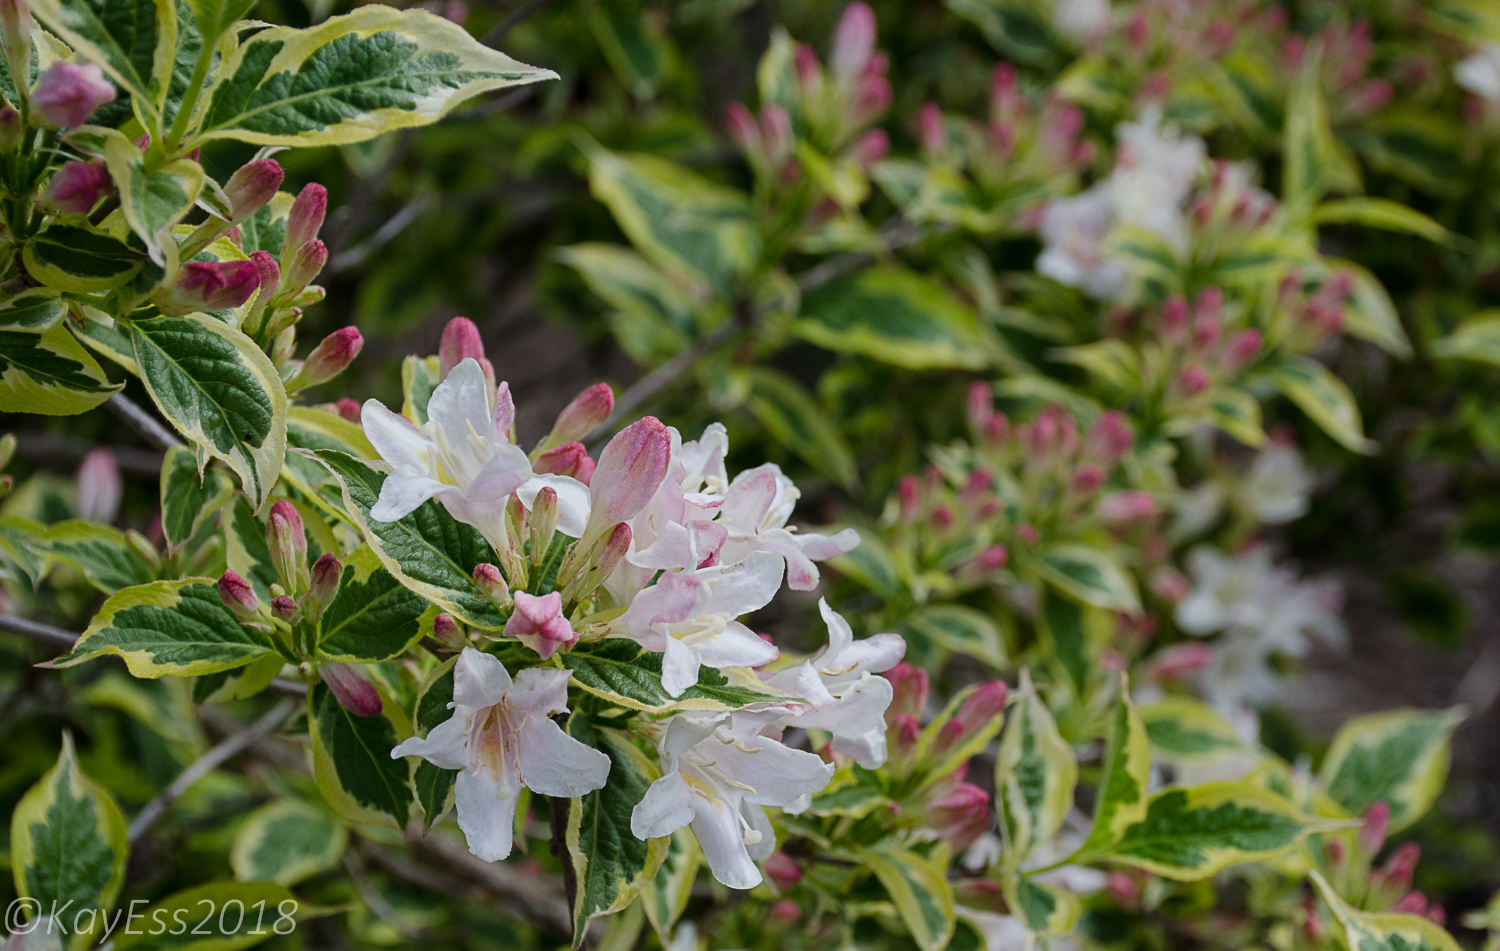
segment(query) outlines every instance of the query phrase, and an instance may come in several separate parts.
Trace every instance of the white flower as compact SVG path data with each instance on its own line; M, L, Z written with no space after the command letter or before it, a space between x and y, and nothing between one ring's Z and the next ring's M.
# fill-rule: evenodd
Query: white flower
M365 403L360 416L364 432L383 460L393 467L369 516L377 521L395 521L409 514L429 499L437 496L455 518L479 529L494 548L503 549L507 544L504 523L505 504L514 492L529 506L543 486L552 486L558 495L559 531L577 538L582 532L589 514L589 488L571 477L534 473L526 453L508 442L507 432L514 413L507 386L502 383L498 394L493 394L478 362L469 357L458 364L434 391L427 406L428 420L421 428L372 399Z
M825 730L833 734L832 745L835 752L851 757L868 770L882 766L887 758L885 712L894 696L890 680L875 675L891 669L902 659L907 645L898 634L883 633L855 642L850 624L820 599L819 607L829 632L829 644L820 653L798 665L764 678L769 685L808 701L812 708L803 713L778 718L772 726Z
M1306 513L1313 484L1313 475L1294 446L1272 444L1257 456L1241 485L1241 495L1248 508L1264 524L1280 524L1292 521Z
M1037 271L1067 286L1079 288L1096 299L1113 300L1121 296L1128 284L1129 272L1123 264L1106 256L1103 245L1115 222L1106 191L1098 185L1078 195L1049 202L1042 214L1040 233L1045 246L1036 263Z
M853 528L845 529L831 537L815 533L797 534L786 526L800 494L794 483L772 462L736 475L724 497L716 523L725 527L727 534L719 559L722 564L740 564L751 552L766 551L782 555L787 560L787 584L793 590L812 590L818 584L819 572L814 562L829 559L848 552L859 544L859 535Z
M662 684L674 698L697 682L700 664L712 667L758 667L777 659L780 651L735 619L767 605L779 589L785 565L781 556L757 551L738 566L716 566L690 571L664 573L657 583L637 594L625 613L610 624L612 634L633 639L649 650L663 653Z
M1079 43L1085 42L1098 36L1108 29L1111 21L1111 12L1109 0L1055 0L1052 13L1052 24L1058 32Z
M825 788L834 768L813 754L791 749L756 732L762 722L752 717L742 725L722 717L706 720L679 715L667 721L658 745L664 775L652 784L632 813L631 830L641 840L664 836L690 823L714 877L729 888L749 889L763 880L755 860L768 858L775 849L774 832L762 806L780 807Z
M1455 66L1454 74L1456 82L1465 89L1491 102L1500 102L1500 43L1486 41L1481 43L1476 52Z
M609 757L569 736L549 716L567 712L567 685L571 671L527 667L512 679L498 658L466 647L454 668L454 716L432 729L426 738L412 737L392 750L392 758L415 754L441 768L462 770L456 779L455 798L459 824L474 855L489 862L505 858L511 851L515 809L522 786L551 797L575 798L605 785L610 768Z

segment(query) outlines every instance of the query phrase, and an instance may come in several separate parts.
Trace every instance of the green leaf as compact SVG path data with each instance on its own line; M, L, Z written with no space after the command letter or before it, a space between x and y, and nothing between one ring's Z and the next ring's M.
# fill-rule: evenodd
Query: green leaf
M840 573L858 582L873 592L888 600L899 596L904 586L900 572L889 547L882 537L869 529L852 525L860 535L861 543L851 551L830 560L826 563ZM829 529L827 534L835 534L842 526Z
M190 159L178 159L151 173L147 173L144 155L135 144L121 133L110 129L105 146L105 161L116 188L123 217L132 230L144 243L152 260L159 265L174 271L177 261L177 248L170 230L192 210L206 179L202 167Z
M17 896L35 899L46 913L71 903L74 910L111 908L120 889L128 852L125 821L110 792L81 772L70 734L64 731L61 754L55 766L27 791L15 808L10 823L11 864ZM88 917L83 932L75 930L70 945L78 949L92 943L89 933L101 931L96 916ZM72 919L64 915L64 923L72 927Z
M1245 753L1248 749L1233 727L1222 719L1216 711L1203 702L1182 696L1169 696L1142 708L1139 712L1153 750L1159 759L1178 764L1210 763L1232 755Z
M1259 403L1250 393L1234 387L1220 386L1210 391L1207 397L1209 421L1216 427L1240 442L1253 448L1261 447L1266 440Z
M1078 773L1077 763L1072 747L1061 736L1049 709L1036 693L1032 692L1011 708L995 766L995 787L1009 854L1016 866L1035 849L1051 840L1072 808Z
M139 273L148 259L146 255L131 248L116 238L86 225L54 221L25 243L23 260L30 275L47 287L74 294L89 294L111 290L127 283Z
M1311 218L1314 224L1353 224L1414 235L1438 244L1449 244L1453 236L1440 224L1428 216L1406 205L1380 198L1356 197L1320 203L1312 209Z
M267 881L288 887L315 874L337 867L348 842L348 835L343 825L324 811L302 800L280 799L258 808L247 817L237 833L231 848L230 860L236 879L241 882Z
M929 859L889 842L877 848L859 850L856 854L861 864L875 875L887 892L919 948L923 951L942 951L953 933L956 919L952 893L947 881L944 869L938 867Z
M508 618L472 583L474 566L493 562L492 549L475 528L454 519L437 499L430 500L398 522L382 522L370 519L369 512L376 502L385 476L344 453L319 449L313 453L341 483L346 508L360 528L368 545L388 571L405 586L469 625L487 629L501 629Z
M119 951L239 951L280 935L295 933L301 922L298 912L307 909L282 885L264 881L242 882L225 881L196 886L176 893L136 913L131 931L117 930L113 947Z
M268 357L245 334L215 318L196 313L185 317L160 317L129 322L136 361L149 394L173 426L201 449L223 461L239 476L245 491L257 508L265 503L281 469L286 442L287 399L280 377Z
M853 454L828 413L802 385L788 375L766 367L750 367L738 372L748 381L750 391L745 406L777 441L807 462L812 467L847 489L858 483L858 472Z
M574 947L581 945L590 920L622 910L638 897L642 888L654 878L668 851L668 837L640 841L631 831L631 815L652 782L661 775L653 763L623 734L594 725L585 716L575 715L568 719L568 735L606 754L611 762L608 784L569 802L566 835L567 849L578 887L574 907Z
M1042 576L1068 594L1086 603L1101 608L1135 614L1141 611L1139 596L1132 578L1114 558L1102 550L1079 544L1055 544L1047 547L1038 563Z
M0 516L0 564L14 572L25 585L34 591L50 569L51 563L50 555L37 542L45 533L45 527L30 520L14 516Z
M1133 394L1140 389L1141 378L1140 360L1136 350L1123 340L1108 338L1093 343L1054 350L1050 354L1051 358L1082 368L1108 387L1127 393Z
M392 749L411 735L411 728L400 708L387 697L381 714L367 717L354 715L342 707L326 684L319 682L308 694L308 711L315 777L327 801L344 820L359 823L379 823L405 829L413 800L411 757L391 758Z
M1179 261L1177 249L1162 236L1145 228L1118 224L1104 242L1105 254L1125 264L1148 302L1162 303L1171 295L1182 291L1183 263Z
M1346 134L1372 169L1395 177L1433 195L1454 198L1463 196L1471 171L1464 154L1467 148L1468 135L1456 114L1448 110L1433 109L1428 105L1394 104L1364 119Z
M185 446L173 446L166 451L160 483L161 521L163 534L169 547L174 550L180 548L197 535L201 528L229 502L234 493L233 482L215 468L199 469L195 453Z
M192 676L232 669L258 660L273 649L269 635L241 625L220 600L215 580L204 578L191 578L178 581L158 581L125 589L110 597L70 652L51 662L51 667L70 667L105 654L121 655L133 676L152 679L164 676Z
M156 579L157 573L132 547L125 534L111 527L82 520L69 520L52 525L39 541L52 556L73 565L97 588L106 594L113 594L123 588L145 584Z
M622 0L593 0L585 6L586 19L596 42L614 72L626 89L639 99L650 99L665 79L670 63L670 50L659 30L654 28L651 19L643 16L639 8Z
M1014 898L1012 905L1017 915L1029 931L1041 935L1065 935L1073 931L1082 913L1081 901L1076 895L1064 888L1019 875L1013 890Z
M692 886L702 862L702 851L696 837L689 828L681 828L668 837L668 849L654 877L642 887L641 900L646 915L665 947L691 896Z
M420 596L407 589L386 570L369 546L362 546L345 560L339 590L320 621L319 654L336 660L359 663L384 661L400 656L431 629L432 618L439 612Z
M1464 359L1496 365L1500 365L1500 309L1484 310L1471 317L1449 336L1431 342L1429 352L1436 357L1452 359Z
M1354 452L1371 454L1379 447L1364 436L1359 409L1347 385L1316 360L1302 355L1282 354L1264 372L1264 377L1301 409L1332 438Z
M750 206L744 195L712 183L686 168L650 155L610 152L588 139L582 144L590 162L589 180L593 196L608 207L622 230L639 251L673 276L679 276L713 291L719 298L729 298L735 279L753 270L760 252L760 237L752 219Z
M1336 734L1319 774L1327 794L1353 815L1361 815L1376 802L1384 801L1390 806L1390 829L1393 833L1411 825L1426 813L1443 789L1450 761L1449 740L1454 729L1467 715L1462 707L1441 711L1398 709L1357 717L1345 722Z
M817 816L843 816L853 818L862 818L878 807L889 804L878 774L855 766L840 770L823 790L814 794L805 813Z
M453 656L431 672L422 687L416 703L413 727L416 735L424 737L434 728L454 714L448 705L453 701L454 683L454 667L458 658ZM440 768L425 760L419 760L414 771L414 785L417 801L424 815L424 832L442 819L453 805L455 784L459 770Z
M1360 951L1461 951L1461 945L1440 926L1426 918L1408 914L1360 912L1350 907L1318 871L1312 870L1309 874L1322 898L1330 907L1343 926L1348 947Z
M269 587L279 581L273 566L265 538L265 528L244 496L237 496L224 518L227 563L229 568L235 571L252 584L262 601L270 601Z
M1292 84L1287 106L1285 127L1283 133L1283 164L1282 200L1293 220L1309 213L1319 198L1329 190L1357 191L1359 174L1340 149L1331 130L1321 84L1321 48L1309 47L1308 54Z
M1096 670L1096 658L1099 652L1101 637L1100 609L1089 607L1068 596L1044 589L1042 608L1038 615L1038 631L1055 667L1060 674L1059 683L1069 685L1076 696L1086 696Z
M211 44L237 22L245 18L259 0L186 0L186 4L192 11L199 33Z
M264 30L239 46L218 71L196 142L223 137L263 145L318 146L359 142L394 129L431 124L464 101L485 92L557 77L552 71L533 68L480 44L458 25L423 10L402 11L372 4L304 30L281 26Z
M260 659L242 667L199 676L193 682L192 702L198 705L244 699L257 695L269 685L281 671L286 659L278 653L270 653Z
M1049 64L1058 54L1058 42L1045 16L1035 5L1011 0L946 0L946 5L955 13L973 23L996 50L1008 58L1032 65Z
M688 292L642 255L628 248L602 243L585 243L564 248L557 252L559 260L577 270L590 290L617 311L620 316L612 324L626 351L645 360L662 359L676 353L707 328L696 314L698 309Z
M1144 726L1130 698L1128 681L1121 675L1120 698L1112 713L1096 797L1093 828L1081 851L1086 854L1103 851L1121 840L1130 828L1147 817L1147 792L1152 762L1149 740Z
M0 305L0 330L42 333L51 329L61 322L68 310L67 302L52 288L31 288L10 298Z
M1004 669L1008 667L1001 630L994 620L973 608L951 604L934 604L922 608L906 619L906 623L919 632L946 649L978 659L997 669Z
M176 0L38 0L30 5L37 19L63 39L86 60L98 64L108 77L130 94L135 104L153 116L156 112L157 95L172 70L178 26Z
M110 384L98 364L79 344L63 325L58 325L42 333L19 331L0 331L0 412L22 412L49 415L76 415L98 406L121 388Z
M672 711L721 711L739 709L755 703L782 702L793 699L762 684L752 671L744 668L700 668L698 683L674 699L661 684L662 654L647 650L635 641L622 638L607 638L593 643L580 643L567 653L558 655L564 667L573 672L573 684L594 695L629 709L657 713Z
M973 311L951 295L943 286L904 267L880 266L857 271L811 292L804 298L798 318L789 328L792 333L827 349L861 354L898 366L916 370L944 368L984 369L995 364L1001 353L992 338L984 331Z
M1139 867L1168 878L1183 881L1201 880L1235 863L1266 860L1295 849L1309 833L1338 826L1301 813L1291 802L1261 787L1246 783L1216 782L1194 787L1165 789L1152 797L1143 819L1126 829L1122 838L1104 854L1108 859Z
M427 422L427 405L433 392L441 381L441 362L439 356L419 357L409 354L402 362L402 389L404 396L402 414L413 420L419 427Z

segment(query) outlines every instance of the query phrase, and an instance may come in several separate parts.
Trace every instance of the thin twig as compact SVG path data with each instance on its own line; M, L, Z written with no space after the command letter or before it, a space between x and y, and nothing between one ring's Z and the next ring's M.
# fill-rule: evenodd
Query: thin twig
M274 707L251 724L212 747L189 766L161 792L144 806L127 828L127 840L133 843L139 840L165 813L168 808L200 779L281 725L299 707L295 700L287 698L278 702Z
M529 0L509 15L496 26L483 36L481 41L484 45L492 46L500 40L512 29L546 6L552 0Z
M34 461L66 463L76 463L88 453L100 446L89 441L55 433L29 432L18 434L18 452L24 458ZM159 476L163 459L162 453L131 446L107 446L122 471L138 475L154 477Z
M503 95L473 108L452 114L451 119L472 119L488 117L508 110L526 101L536 94L539 84L532 83L524 86L512 89Z
M558 935L572 935L571 917L558 878L523 872L513 864L486 862L471 854L463 842L446 835L439 833L412 842L414 847L430 855L452 870L461 872L475 879L499 897L507 900L507 909Z
M64 650L72 650L80 635L54 626L9 614L0 614L0 630L14 634ZM291 697L305 697L309 689L304 684L278 677L271 681L266 689L272 692Z
M164 452L175 446L182 445L182 440L140 406L121 393L115 393L105 402L109 409L118 417L125 422L155 448Z
M368 238L351 248L338 254L330 265L332 272L339 273L358 266L372 253L393 239L418 217L426 211L433 202L429 196L421 196L407 203Z
M347 849L343 856L343 864L358 892L369 908L379 919L408 940L415 940L421 936L423 929L404 923L395 909L375 887L368 877L363 863L354 849Z

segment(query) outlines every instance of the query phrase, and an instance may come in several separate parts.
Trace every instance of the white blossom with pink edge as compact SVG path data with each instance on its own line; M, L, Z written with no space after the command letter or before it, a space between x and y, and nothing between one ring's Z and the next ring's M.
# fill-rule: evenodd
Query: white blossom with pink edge
M567 689L571 671L528 667L512 678L498 658L466 647L454 667L453 717L433 728L426 738L412 737L391 750L393 759L414 754L441 768L461 770L454 785L458 822L473 854L486 861L504 860L511 852L515 810L522 787L552 797L575 798L605 785L610 768L609 757L567 735L550 715L568 712Z
M798 664L761 677L769 685L807 701L812 706L804 712L779 717L769 725L773 732L789 727L824 730L832 734L831 746L836 753L853 758L862 768L878 769L887 759L885 713L893 698L891 681L877 675L891 669L902 660L906 649L905 639L894 633L880 633L856 642L849 623L820 599L818 606L829 631L829 643L822 651Z
M775 850L775 835L764 806L782 807L825 788L835 768L812 753L792 749L760 733L761 719L728 714L709 719L680 715L658 724L662 777L654 782L632 812L631 830L639 839L658 838L691 824L714 878L730 888L750 889L763 879L755 861L768 858Z

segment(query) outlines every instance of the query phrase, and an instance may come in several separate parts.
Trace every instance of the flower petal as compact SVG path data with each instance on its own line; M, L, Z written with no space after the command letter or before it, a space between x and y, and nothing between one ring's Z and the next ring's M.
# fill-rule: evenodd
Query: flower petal
M704 569L696 574L710 581L711 588L707 613L724 613L734 618L758 610L768 604L780 588L784 570L784 559L779 555L767 552L752 552L741 565L723 569L716 568Z
M387 476L382 485L377 503L370 509L370 518L383 522L396 521L410 514L431 498L442 495L456 495L460 489L428 477L423 470L408 466L402 466Z
M444 429L450 441L456 445L465 440L471 427L477 435L488 438L493 431L494 423L490 408L490 388L480 364L471 357L460 362L436 388L430 398L427 409L428 419Z
M692 821L694 816L694 802L687 783L680 774L675 771L653 782L632 812L631 831L638 838L644 840L668 835Z
M691 648L696 651L698 662L713 668L740 667L757 667L771 662L779 658L779 649L774 645L762 639L743 624L734 621L727 623L723 631L710 637L696 640Z
M457 776L455 786L455 802L459 827L464 833L471 852L482 860L493 862L506 858L512 850L514 817L517 804L517 797L501 797L501 787L487 771L476 772L467 770Z
M413 736L392 749L392 759L416 755L443 769L464 769L469 765L465 747L468 731L468 716L456 712L453 717L435 726L425 738Z
M548 668L528 668L521 671L515 676L513 685L507 692L505 698L507 704L535 718L545 718L553 714L568 712L567 690L572 671Z
M701 664L697 651L676 637L666 635L662 663L662 687L673 697L680 696L683 691L697 683Z
M759 735L739 738L737 746L714 751L716 766L727 778L754 790L745 793L746 801L762 805L781 806L791 802L805 793L814 793L824 789L833 773L834 767L814 754L790 748L775 740Z
M465 497L472 502L483 502L506 499L532 477L531 463L525 452L514 445L504 444L495 447L495 453L471 481L464 493Z
M426 473L428 469L427 454L431 448L431 444L411 421L387 408L377 400L369 399L361 409L360 420L364 433L381 458L394 468L409 466Z
M747 889L757 886L763 880L760 871L751 858L743 840L743 832L736 810L737 803L726 800L695 796L692 826L711 871L716 880L730 888Z
M458 709L475 710L492 706L502 701L512 685L512 679L503 664L493 656L470 647L465 647L455 667L454 704Z
M612 763L607 755L567 735L557 723L547 718L528 717L518 732L520 773L523 785L548 797L575 798L605 785Z
M557 530L570 537L577 538L581 536L588 521L590 510L590 487L572 477L548 473L534 475L515 492L529 512L534 503L535 498L542 488L550 486L557 494L558 515Z

